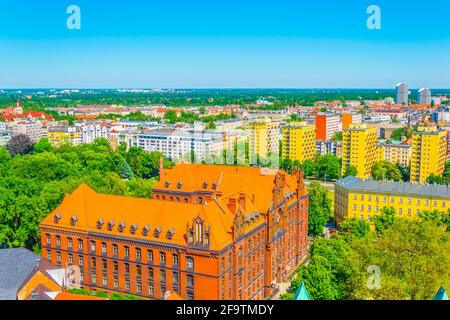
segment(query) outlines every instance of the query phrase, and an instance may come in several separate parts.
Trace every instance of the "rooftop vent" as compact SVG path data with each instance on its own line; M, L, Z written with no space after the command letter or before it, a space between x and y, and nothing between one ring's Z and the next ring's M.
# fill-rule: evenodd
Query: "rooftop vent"
M131 234L135 234L136 230L137 230L138 226L137 224L132 224L130 227L130 232Z
M97 222L97 229L101 229L104 223L104 219L102 218L100 218Z
M112 231L113 226L115 225L115 221L114 220L110 220L112 221L109 221L108 226L108 231Z
M142 234L145 236L147 236L149 231L150 231L150 227L149 225L145 225L142 230Z
M159 236L162 231L162 227L157 227L154 231L154 237L159 238Z
M54 223L57 224L58 224L59 220L62 218L62 214L61 213L57 213L56 215L55 213L54 219Z
M118 228L119 232L123 232L123 230L126 226L126 224L123 220L118 226Z
M176 229L172 228L168 230L167 234L167 238L168 240L172 240L172 238L175 232L175 230Z
M71 217L71 225L74 226L78 220L79 219L77 215L75 215Z

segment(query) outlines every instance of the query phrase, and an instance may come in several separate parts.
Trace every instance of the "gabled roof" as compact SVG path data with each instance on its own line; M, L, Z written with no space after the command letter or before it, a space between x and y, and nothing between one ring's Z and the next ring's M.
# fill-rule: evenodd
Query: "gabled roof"
M23 283L38 266L41 262L41 258L32 252L24 248L16 248L12 249L0 249L0 300L16 300L18 291Z
M439 289L433 298L433 300L448 300L448 296L444 288L440 287Z
M159 183L155 185L154 190L177 192L192 192L201 191L211 194L217 192L221 192L223 196L234 194L246 190L249 195L255 195L255 205L260 212L267 212L273 199L272 192L274 185L275 175L278 173L285 174L286 180L286 186L284 193L295 192L297 187L297 182L295 177L281 170L261 168L218 165L208 165L181 163L170 169L164 169L162 176ZM182 184L181 188L177 188L180 181ZM167 186L166 182L171 182Z
M297 290L294 296L293 300L311 300L308 292L303 282L302 282L298 289Z
M182 246L186 246L186 238L187 224L192 225L194 219L199 217L210 226L210 250L220 250L232 243L232 228L235 215L229 210L225 199L214 200L207 203L198 204L130 197L99 194L83 183L71 194L67 195L58 207L42 221L41 226L64 230L68 229L84 233L100 233L117 237L125 237L145 241L149 241ZM260 215L246 226L248 231L265 223L264 217ZM243 211L244 215L253 213L257 209L249 203ZM172 229L173 233L169 240L166 236L167 232ZM160 229L159 235L155 236L154 229ZM112 230L107 229L111 221ZM148 233L142 233L145 226ZM119 230L120 225L124 230Z

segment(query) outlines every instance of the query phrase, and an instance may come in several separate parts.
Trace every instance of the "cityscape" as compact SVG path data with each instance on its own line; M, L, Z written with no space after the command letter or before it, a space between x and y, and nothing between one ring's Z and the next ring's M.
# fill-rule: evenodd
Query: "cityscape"
M328 30L326 42L317 30L297 29L278 14L286 11L274 7L274 27L270 30L256 18L253 5L241 5L250 19L239 25L242 13L235 13L227 27L222 20L231 9L180 4L173 12L179 30L156 17L147 24L138 19L149 4L139 6L132 0L129 5L108 8L112 21L119 21L119 11L123 10L123 30L114 25L106 31L92 16L104 7L98 4L43 5L42 20L35 29L20 26L10 17L0 18L0 31L5 22L13 26L0 35L0 67L5 71L0 77L0 300L62 300L82 301L129 300L183 306L173 314L210 316L218 311L207 306L206 301L223 301L223 314L260 315L280 311L281 303L305 306L309 301L380 300L447 300L450 287L450 92L448 40L439 23L413 36L397 31L407 19L404 15L393 18L400 5L384 2L362 6L361 18L351 20L355 5L325 4L349 19L335 30ZM427 61L418 59L428 50L407 51L419 42L439 46ZM186 19L182 11L194 18L204 15L209 28ZM54 14L62 8L62 27L54 29ZM318 13L320 4L305 4L303 9ZM303 18L318 30L314 17ZM207 14L217 11L217 25ZM206 302L202 307L189 307L198 300ZM268 8L255 12L265 18ZM439 4L444 18L447 4ZM17 4L5 5L15 13ZM353 28L362 21L362 30Z

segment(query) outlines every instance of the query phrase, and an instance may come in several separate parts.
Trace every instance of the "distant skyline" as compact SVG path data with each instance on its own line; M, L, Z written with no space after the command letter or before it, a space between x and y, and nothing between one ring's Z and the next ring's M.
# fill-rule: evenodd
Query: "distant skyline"
M0 0L0 88L353 88L394 89L398 82L407 82L410 88L450 88L450 0L431 0L426 3L416 0L345 0L321 0L311 1L289 0L269 1L243 0L216 1L196 0L188 1L174 0L169 2L129 0L125 2L111 2L106 0L16 1ZM66 8L74 3L81 8L81 30L68 30L66 26ZM366 8L373 3L381 8L381 30L368 30Z

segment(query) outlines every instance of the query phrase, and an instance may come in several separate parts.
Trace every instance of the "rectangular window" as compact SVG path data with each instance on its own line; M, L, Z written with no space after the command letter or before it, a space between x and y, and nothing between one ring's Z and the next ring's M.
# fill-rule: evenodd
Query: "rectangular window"
M94 284L98 283L97 282L97 278L96 273L92 273L91 278L92 281L90 281Z
M80 255L78 256L79 266L83 266L84 264L84 259L82 255Z
M130 265L127 263L125 263L124 268L126 277L127 276L128 276L130 272Z
M94 253L95 255L96 249L96 245L95 241L91 241L91 249L92 253Z
M153 251L151 250L147 250L147 258L149 263L153 263Z
M194 285L194 276L192 275L187 275L187 286L189 287L193 287Z
M114 244L112 245L113 251L113 255L117 256L118 254L118 245Z
M102 280L103 286L107 286L107 276L105 275L103 275Z
M52 257L51 250L47 250L47 260L51 261Z
M148 292L149 296L153 297L154 295L154 285L153 283L149 283L148 286Z
M137 281L136 284L136 292L139 294L141 294L142 290L142 285L140 281Z
M70 250L73 246L73 242L72 238L69 237L68 240L68 248L70 248Z
M119 262L115 261L113 263L113 271L114 273L118 273L118 263Z
M137 260L141 260L141 249L139 248L134 249L136 250L136 258Z
M61 237L60 236L56 236L56 244L57 246L61 246Z
M51 243L51 237L48 233L46 236L46 242L49 246Z
M193 270L194 268L194 261L192 257L187 257L186 260L186 265L187 269Z
M160 252L160 264L165 264L166 262L166 256L165 252Z
M61 254L58 250L57 253L57 262L61 262Z
M102 249L102 253L105 254L106 254L107 250L107 244L103 242L101 244Z
M116 275L114 278L114 288L116 288L116 290L119 286L118 278Z
M68 254L68 264L71 265L73 264L73 258L72 254Z
M174 286L178 286L179 278L179 274L176 272L174 272L173 275L173 284Z
M176 266L178 265L178 256L177 254L173 254L172 258L173 257L172 261L173 259L173 265Z
M154 277L154 272L153 268L148 268L148 280L151 281L149 280L153 281Z
M82 239L78 239L78 248L81 252L83 249L83 240Z
M164 270L160 270L160 281L163 283L167 282L166 281L166 271Z
M130 256L129 246L128 248L128 246L124 246L124 257L127 258Z
M130 289L130 280L129 279L125 279L125 290L129 291Z

